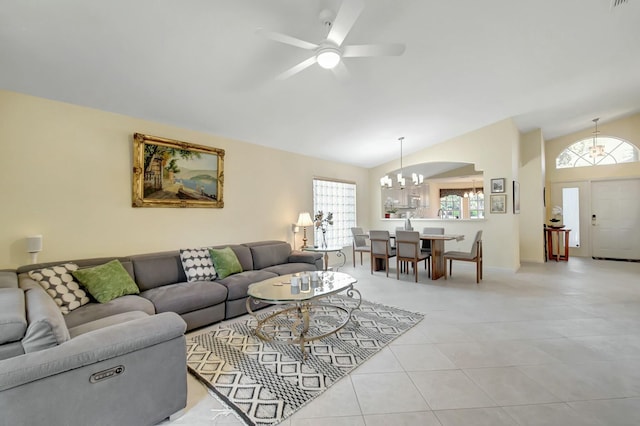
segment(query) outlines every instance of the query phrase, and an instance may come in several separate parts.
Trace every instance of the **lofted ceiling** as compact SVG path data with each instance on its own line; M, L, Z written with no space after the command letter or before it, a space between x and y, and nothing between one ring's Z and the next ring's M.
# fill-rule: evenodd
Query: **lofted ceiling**
M613 9L610 0L455 0L365 0L365 8L346 39L345 44L404 43L407 48L401 57L343 58L350 76L344 81L315 65L281 82L274 77L310 56L309 52L255 35L257 27L280 32L315 43L322 41L325 31L318 17L322 9L338 10L340 0L121 0L99 1L75 0L0 0L0 88L146 119L306 155L366 167L376 166L398 157L398 136L404 136L405 155L511 116L522 132L540 127L547 139L591 127L593 117L601 117L601 124L640 111L640 0L626 0Z

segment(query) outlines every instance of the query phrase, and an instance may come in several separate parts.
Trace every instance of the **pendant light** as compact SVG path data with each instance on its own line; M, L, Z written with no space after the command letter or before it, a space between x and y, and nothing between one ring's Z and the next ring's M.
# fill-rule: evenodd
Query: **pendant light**
M595 124L595 130L593 133L593 142L589 153L592 158L601 157L605 155L605 145L598 145L597 140L599 132L598 129L598 125L599 117L592 120Z
M403 145L404 137L398 138L400 145L400 171L396 175L396 179L400 189L404 189L406 186L408 178L404 176L403 171ZM411 181L413 184L413 186L418 186L424 183L424 175L416 173L411 173ZM380 183L381 187L392 188L393 186L393 180L387 175L383 176L385 177L380 178Z

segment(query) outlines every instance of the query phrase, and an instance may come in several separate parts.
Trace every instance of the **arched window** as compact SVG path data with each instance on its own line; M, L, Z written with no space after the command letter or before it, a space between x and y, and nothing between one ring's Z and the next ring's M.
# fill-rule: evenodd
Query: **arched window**
M640 150L632 144L624 140L614 137L604 136L597 138L597 145L592 138L583 139L571 145L561 152L556 159L556 168L569 168L623 163L640 161Z

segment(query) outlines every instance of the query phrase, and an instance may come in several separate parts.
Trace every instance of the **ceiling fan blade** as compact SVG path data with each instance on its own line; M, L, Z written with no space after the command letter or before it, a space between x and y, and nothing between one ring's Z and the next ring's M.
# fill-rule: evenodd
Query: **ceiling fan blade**
M350 78L350 74L346 66L343 61L340 61L332 70L334 74L341 82L345 82L349 80Z
M327 39L340 46L353 26L355 22L364 8L364 0L343 0L343 1L329 32Z
M302 71L312 65L316 63L316 59L315 55L311 57L300 63L280 74L276 78L276 80L284 80Z
M360 57L383 56L399 56L403 54L406 48L405 44L374 44L370 45L350 45L344 47L342 57Z
M313 50L319 47L318 45L284 34L276 32L266 30L262 28L258 28L255 33L271 40L290 45L304 49L309 50Z

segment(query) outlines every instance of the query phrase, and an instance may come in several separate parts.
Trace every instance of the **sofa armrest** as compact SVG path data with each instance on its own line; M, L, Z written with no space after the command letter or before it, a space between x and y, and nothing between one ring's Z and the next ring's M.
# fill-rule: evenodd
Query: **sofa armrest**
M176 313L163 313L91 331L74 338L58 346L0 361L0 426L23 424L42 425L46 424L71 426L154 425L185 408L187 396L187 387L185 323Z
M186 329L186 324L177 314L168 312L126 322L83 334L55 347L0 361L0 391L55 375L129 353L167 341L183 335Z
M322 259L322 253L314 252L308 252L295 250L291 252L288 258L288 263L302 263L317 264L317 261Z

